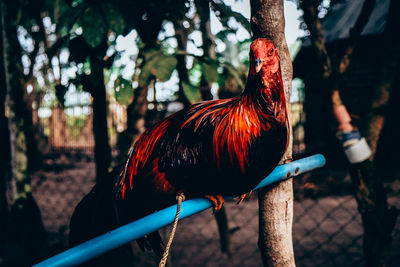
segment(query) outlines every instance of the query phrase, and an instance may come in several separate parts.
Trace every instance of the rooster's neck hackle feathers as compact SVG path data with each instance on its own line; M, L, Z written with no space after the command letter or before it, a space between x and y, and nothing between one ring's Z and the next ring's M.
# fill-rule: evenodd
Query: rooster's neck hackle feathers
M281 123L285 123L287 119L286 104L285 96L279 62L279 56L277 50L272 42L266 39L260 38L252 42L250 53L250 67L247 82L242 97L246 102L251 103L257 107L257 111L260 115L268 120L273 119Z

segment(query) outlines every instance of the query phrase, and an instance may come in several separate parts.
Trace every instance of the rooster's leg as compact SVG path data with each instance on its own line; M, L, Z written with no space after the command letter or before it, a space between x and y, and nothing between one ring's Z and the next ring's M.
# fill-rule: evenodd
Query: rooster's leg
M224 202L224 200L223 196L219 195L205 195L205 199L206 198L210 201L211 201L213 209L213 212L215 212L221 209Z

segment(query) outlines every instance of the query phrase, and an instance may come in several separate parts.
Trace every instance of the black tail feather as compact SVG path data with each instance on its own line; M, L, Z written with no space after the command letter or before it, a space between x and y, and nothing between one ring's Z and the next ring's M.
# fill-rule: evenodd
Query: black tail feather
M121 207L119 202L116 198L114 187L116 179L118 179L121 167L117 167L103 180L95 185L91 191L86 195L76 207L70 222L70 229L69 240L70 246L74 246L118 227L132 220L134 218L128 219L131 214L124 214L132 212L132 206L126 207L124 202ZM162 257L164 250L164 243L159 233L156 231L137 240L139 247L143 250L152 250L158 257ZM117 257L119 261L123 258L131 260L133 255L128 255L127 251L132 251L129 244L119 249L107 254L107 259L103 256L100 260L94 260L86 266L106 266L112 260L106 260L109 258L115 260ZM117 256L119 253L120 257Z

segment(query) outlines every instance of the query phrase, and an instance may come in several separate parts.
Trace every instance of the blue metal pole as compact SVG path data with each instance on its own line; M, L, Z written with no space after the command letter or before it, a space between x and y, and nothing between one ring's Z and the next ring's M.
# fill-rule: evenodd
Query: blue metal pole
M157 212L125 225L76 246L33 266L34 267L47 267L76 266L132 241L166 226L173 222L178 205L174 205ZM312 156L283 165L277 166L271 174L266 177L255 189L258 189L284 179L321 167L325 165L325 158L320 154ZM205 199L191 199L183 202L181 208L180 219L185 218L211 207L211 203Z

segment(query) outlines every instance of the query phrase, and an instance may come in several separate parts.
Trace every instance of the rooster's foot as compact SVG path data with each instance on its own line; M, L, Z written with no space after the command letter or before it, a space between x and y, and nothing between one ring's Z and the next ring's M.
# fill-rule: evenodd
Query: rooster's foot
M249 194L250 196L250 193L245 193L247 194L243 194L237 197L236 196L237 201L236 204L240 204Z
M213 213L220 210L221 209L224 202L224 200L223 196L219 195L205 195L205 199L206 198L210 201L211 201L213 209Z

